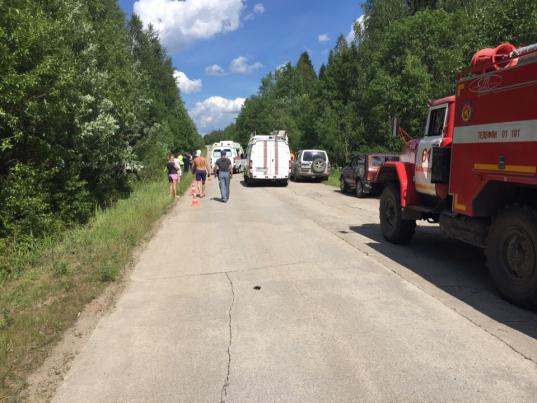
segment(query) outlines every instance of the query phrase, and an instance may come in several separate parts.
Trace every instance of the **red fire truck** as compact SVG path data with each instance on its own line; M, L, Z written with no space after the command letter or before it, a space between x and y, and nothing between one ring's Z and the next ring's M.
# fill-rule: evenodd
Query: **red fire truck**
M378 178L384 187L380 202L380 219L383 236L392 243L406 243L413 236L418 219L438 223L446 235L485 249L489 272L501 294L512 302L524 306L537 306L537 44L517 49L511 44L503 44L494 49L484 49L476 53L472 59L471 68L458 76L455 95L430 102L424 137L407 141L399 161L387 163L381 167Z

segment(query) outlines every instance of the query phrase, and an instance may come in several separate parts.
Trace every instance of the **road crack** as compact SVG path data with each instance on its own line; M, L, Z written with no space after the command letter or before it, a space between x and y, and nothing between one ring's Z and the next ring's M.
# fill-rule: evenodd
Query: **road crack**
M221 398L220 402L225 403L227 400L227 389L229 385L230 372L231 362L231 355L232 335L233 337L232 328L232 312L235 300L234 286L228 272L225 272L226 277L228 280L231 288L232 298L228 313L229 341L227 351L228 360L227 367L227 372L225 380L221 390Z

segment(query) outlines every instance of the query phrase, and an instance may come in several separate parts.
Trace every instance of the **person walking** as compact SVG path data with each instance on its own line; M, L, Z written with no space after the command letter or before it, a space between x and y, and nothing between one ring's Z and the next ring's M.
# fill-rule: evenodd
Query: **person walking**
M169 184L169 188L170 194L172 198L175 198L177 194L176 186L178 179L178 168L174 160L174 158L173 154L169 154L166 168L167 170Z
M207 176L209 173L208 164L205 158L201 156L201 150L196 150L196 156L192 162L192 171L196 178L196 185L198 194L201 198L205 197L206 182Z
M232 177L232 163L230 159L226 155L226 151L222 150L221 153L221 157L216 161L215 166L216 173L218 176L221 194L221 198L222 202L226 203L229 199L230 191L230 181Z

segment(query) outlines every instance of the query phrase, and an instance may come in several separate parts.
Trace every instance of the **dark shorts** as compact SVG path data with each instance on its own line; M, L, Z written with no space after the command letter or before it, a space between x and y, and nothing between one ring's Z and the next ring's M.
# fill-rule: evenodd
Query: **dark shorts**
M205 184L207 177L207 172L205 171L196 171L196 181L200 181L204 184Z

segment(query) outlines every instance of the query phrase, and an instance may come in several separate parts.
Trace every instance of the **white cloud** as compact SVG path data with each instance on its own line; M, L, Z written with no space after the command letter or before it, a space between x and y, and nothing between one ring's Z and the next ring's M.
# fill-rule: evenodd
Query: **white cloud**
M329 35L327 34L322 34L318 36L318 42L321 43L325 43L329 41L330 39Z
M253 12L248 13L244 18L244 20L248 21L249 20L253 20L255 16L255 14L264 14L265 12L265 8L263 4L261 3L257 3L253 8Z
M178 86L183 93L188 94L197 92L201 91L202 87L202 79L195 79L193 80L189 79L187 75L183 72L175 70L174 77Z
M234 31L238 29L240 24L240 16L244 6L244 0L190 0L186 1L168 0L137 0L134 4L134 13L140 17L146 27L150 24L157 30L164 46L171 50L182 50L195 41L209 39L218 34L224 32Z
M349 43L353 42L355 38L355 27L359 29L361 31L363 31L365 27L364 22L365 24L365 14L361 16L356 20L354 22L351 26L351 29L346 38Z
M225 73L224 69L220 66L216 64L214 64L205 68L205 73L208 75L213 76L217 76L224 75Z
M241 56L234 59L233 59L230 65L230 71L240 74L248 74L263 67L262 63L257 62L249 65L247 57Z
M254 13L259 14L263 14L265 12L265 8L263 4L261 3L256 3L253 9Z
M245 98L228 99L218 96L213 96L195 104L195 105L189 112L197 127L202 132L206 132L218 129L222 129L229 125L236 118L245 102Z
M281 64L276 67L276 69L277 71L282 70L286 68L287 68L287 67L290 62L291 61L287 61L287 62Z

